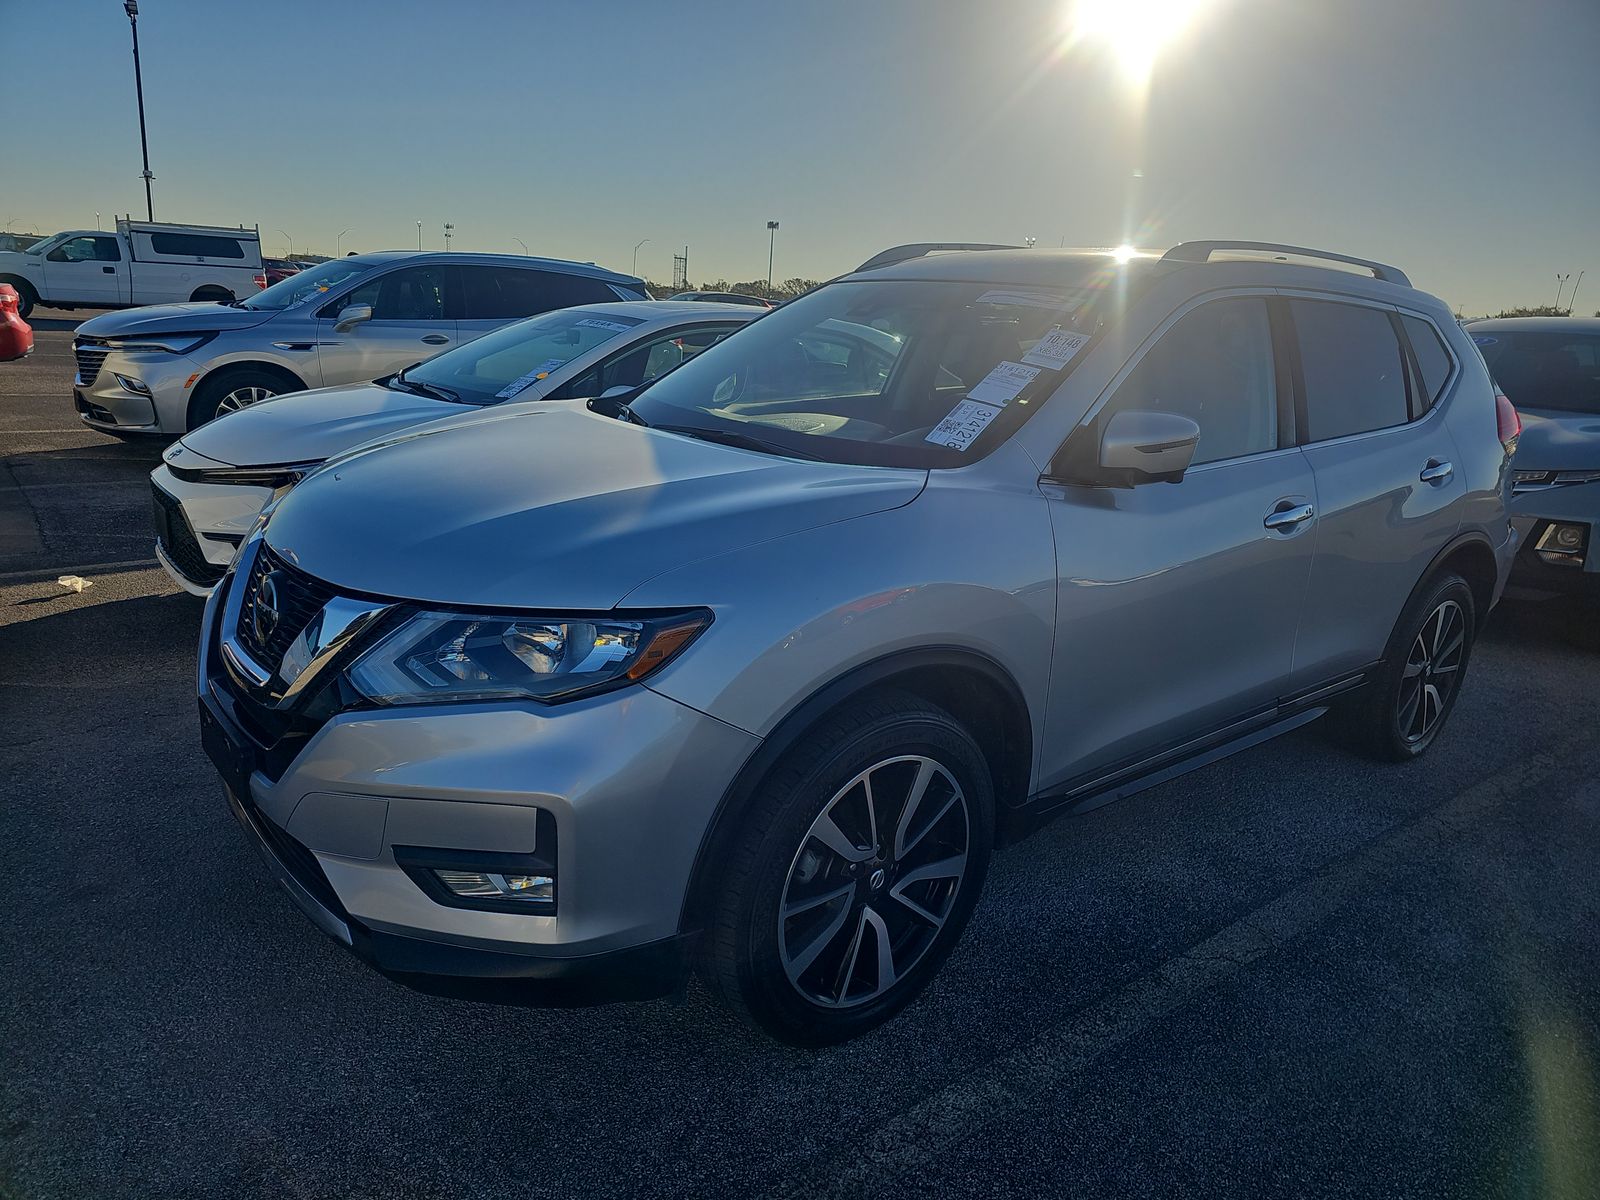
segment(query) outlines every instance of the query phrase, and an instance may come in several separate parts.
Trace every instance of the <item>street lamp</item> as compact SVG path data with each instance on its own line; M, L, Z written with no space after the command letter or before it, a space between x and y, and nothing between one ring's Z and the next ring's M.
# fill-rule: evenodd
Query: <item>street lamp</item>
M521 239L514 236L512 240L517 242L522 247L523 255L529 255L530 252L526 243Z
M775 243L775 233L779 227L779 221L770 220L765 223L769 233L769 268L767 282L769 295L772 289L773 261L773 255Z
M1026 247L1030 249L1034 247L1037 241L1037 238L1033 236L1025 236L1023 239Z
M650 241L648 237L638 242L633 249L633 253L631 274L637 277L637 257L639 249Z
M289 259L293 259L292 246L292 237L285 231L281 229L275 230L286 238L287 249L285 257Z
M339 233L336 237L336 258L340 256L340 248L343 236L352 231L351 228L346 228Z
M95 213L96 219L96 223L97 231L101 230L101 215L98 211Z
M447 253L450 249L450 242L453 235L454 224L446 221L443 225L444 246Z
M418 248L420 252L422 249L422 222L420 219L416 221L418 237Z
M1557 272L1556 276L1558 283L1557 299L1555 307L1559 310L1561 302L1561 294L1564 289L1566 280L1570 278L1570 272L1564 275Z
M138 0L124 0L124 8L130 20L136 80L136 89L140 127L143 168L142 176L144 180L147 199L147 219L153 222L153 202L151 192L151 183L153 175L149 167L145 117L142 94L142 76L140 64L137 30Z

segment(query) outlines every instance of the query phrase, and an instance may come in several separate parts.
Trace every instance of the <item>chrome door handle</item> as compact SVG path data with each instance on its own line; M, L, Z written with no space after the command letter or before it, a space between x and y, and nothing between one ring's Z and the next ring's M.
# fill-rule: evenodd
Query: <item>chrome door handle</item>
M421 341L427 344L436 345L441 345L448 344L450 339L447 336L438 334L430 334L422 337Z
M1441 483L1449 479L1453 473L1453 464L1446 460L1430 459L1421 472L1419 477L1421 481L1429 483Z
M1304 503L1270 512L1264 519L1264 527L1276 530L1291 530L1314 517L1314 508L1310 503Z

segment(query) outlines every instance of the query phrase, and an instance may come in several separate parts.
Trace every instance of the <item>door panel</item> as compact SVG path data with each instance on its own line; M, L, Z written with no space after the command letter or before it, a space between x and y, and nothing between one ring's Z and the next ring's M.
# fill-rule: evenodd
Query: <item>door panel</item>
M1401 337L1397 315L1383 307L1296 297L1288 305L1298 357L1299 403L1308 442L1303 448L1314 473L1317 498L1316 556L1292 682L1299 689L1366 666L1381 657L1404 604L1436 553L1458 530L1465 471L1458 469L1454 443L1439 410L1412 421L1428 402Z
M74 237L53 248L45 257L43 268L47 294L50 298L69 302L114 305L125 300L129 265L123 260L117 237L107 234Z
M323 385L331 386L370 380L426 359L460 344L455 321L447 318L446 271L442 265L420 265L391 271L365 282L319 312L317 342ZM337 313L362 304L373 307L373 319L345 331L336 331Z
M1299 618L1311 569L1314 519L1277 532L1264 524L1274 510L1312 501L1312 471L1299 450L1291 449L1191 469L1181 482L1119 489L1047 485L1061 570L1058 582L1058 628L1040 780L1045 789L1087 772L1155 752L1272 705L1283 693L1292 664Z

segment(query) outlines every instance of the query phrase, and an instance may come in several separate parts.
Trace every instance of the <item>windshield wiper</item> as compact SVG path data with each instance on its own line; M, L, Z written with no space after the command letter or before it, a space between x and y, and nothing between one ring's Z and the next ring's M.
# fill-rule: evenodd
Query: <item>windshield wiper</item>
M676 433L706 441L781 456L820 461L820 456L739 431L690 426L657 425L652 428L672 433Z
M394 382L402 386L402 388L416 394L428 396L453 403L462 403L459 394L441 386L407 378L403 370L394 377Z

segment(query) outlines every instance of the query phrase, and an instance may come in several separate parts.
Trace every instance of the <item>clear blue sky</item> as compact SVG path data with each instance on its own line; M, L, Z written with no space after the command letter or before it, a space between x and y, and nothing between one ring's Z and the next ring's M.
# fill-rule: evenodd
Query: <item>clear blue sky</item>
M587 3L375 0L141 0L140 31L158 219L259 223L270 248L333 252L335 234L347 225L346 250L415 246L417 218L431 247L453 220L457 248L516 249L627 267L641 237L640 273L668 279L673 249L689 244L692 280L765 276L768 219L779 219L776 276L826 277L895 242L940 238L1096 245L1222 236L1292 241L1387 259L1466 312L1555 300L1555 272L1589 270L1579 308L1600 309L1600 1L1587 0L1215 0L1158 61L1142 102L1097 45L1060 52L1063 0L792 0L779 4L700 0ZM0 68L6 117L0 143L0 222L47 232L142 208L128 25L119 0L0 0Z

